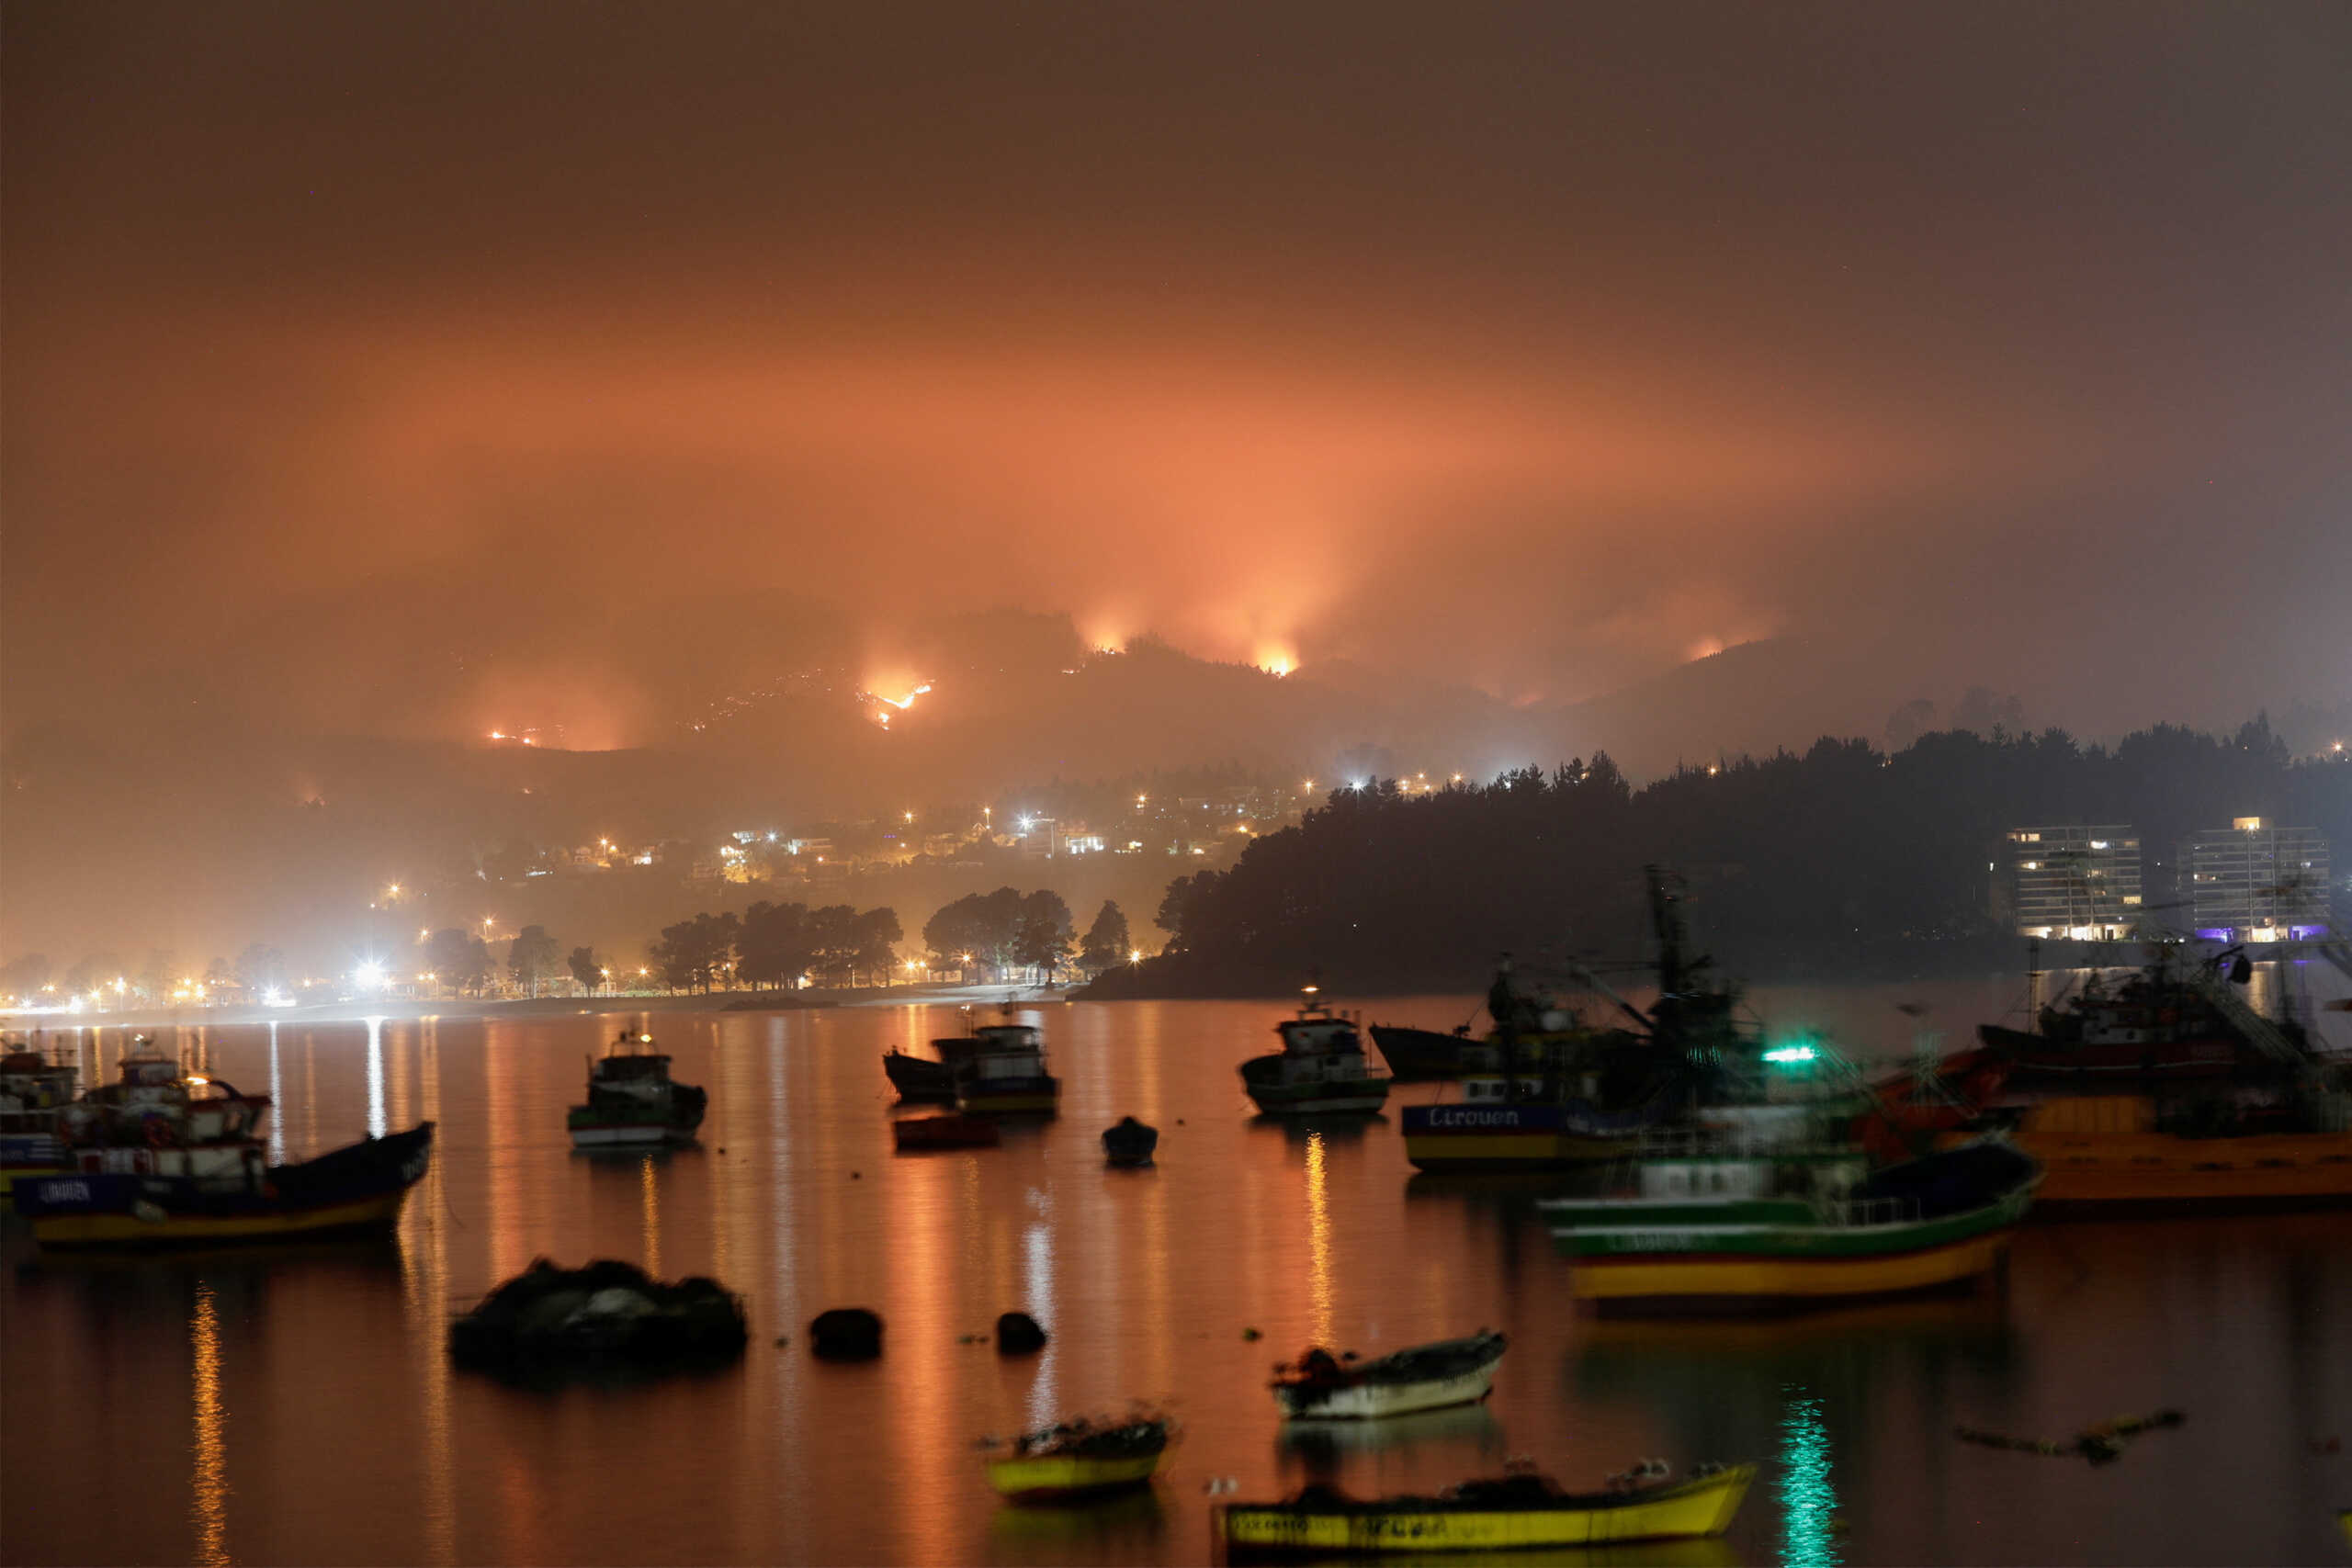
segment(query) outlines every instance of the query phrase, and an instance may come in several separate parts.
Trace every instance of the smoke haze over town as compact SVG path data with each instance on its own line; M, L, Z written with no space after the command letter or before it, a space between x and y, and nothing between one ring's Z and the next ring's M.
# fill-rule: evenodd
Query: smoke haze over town
M2352 445L2342 438L2352 368L2352 119L2342 104L2352 19L2341 7L1311 8L190 7L24 4L7 8L5 443L7 945L95 929L123 895L207 892L303 802L406 795L370 865L435 822L583 841L639 806L643 833L707 831L752 809L853 816L1162 767L1326 768L1347 751L1478 773L1611 748L1633 774L1842 733L1885 744L1897 709L2109 737L2153 723L2338 712L2352 686ZM551 750L673 752L695 761L532 782L481 750L523 735ZM538 788L572 792L574 819L523 825L476 808Z

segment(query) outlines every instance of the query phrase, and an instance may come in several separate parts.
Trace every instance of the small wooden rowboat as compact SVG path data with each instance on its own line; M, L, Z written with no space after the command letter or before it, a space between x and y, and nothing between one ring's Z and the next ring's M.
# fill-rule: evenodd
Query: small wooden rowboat
M1312 1485L1284 1503L1228 1505L1216 1511L1216 1531L1237 1557L1526 1550L1721 1535L1736 1517L1756 1472L1753 1464L1741 1464L1668 1483L1581 1495L1566 1493L1546 1478L1528 1473L1466 1483L1432 1497L1407 1495L1366 1501L1351 1498L1330 1488Z
M1508 1341L1503 1334L1481 1329L1478 1335L1412 1347L1373 1360L1347 1360L1317 1347L1279 1368L1272 1389L1285 1418L1374 1418L1476 1402L1486 1398Z
M997 1146L1002 1141L997 1124L984 1118L957 1114L944 1114L920 1118L901 1119L891 1123L895 1148L902 1152L956 1148Z
M1082 1417L1018 1437L1010 1456L988 1463L989 1484L1001 1494L1018 1501L1051 1501L1145 1485L1158 1469L1172 1435L1172 1424L1162 1417L1140 1417L1121 1421L1101 1421Z

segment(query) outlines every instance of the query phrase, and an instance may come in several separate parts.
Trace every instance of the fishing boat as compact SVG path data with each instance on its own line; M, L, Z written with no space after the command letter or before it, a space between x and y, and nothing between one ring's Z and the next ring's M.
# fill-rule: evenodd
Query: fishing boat
M1509 1340L1503 1334L1482 1329L1474 1336L1415 1346L1368 1361L1315 1348L1278 1368L1271 1387L1284 1417L1295 1419L1370 1419L1477 1402L1486 1398Z
M1396 1024L1373 1023L1367 1029L1394 1081L1400 1083L1436 1081L1453 1078L1474 1066L1468 1055L1483 1044L1465 1023L1449 1033Z
M409 1190L428 1168L434 1128L431 1122L383 1138L371 1137L306 1161L270 1167L262 1134L270 1100L240 1092L219 1078L183 1075L174 1061L142 1053L125 1058L120 1081L85 1095L61 1116L66 1173L19 1180L13 1192L17 1211L29 1220L36 1241L44 1247L145 1247L301 1239L391 1229Z
M1526 1169L1572 1166L1619 1157L1636 1145L1644 1134L1680 1112L1686 1101L1663 1082L1645 1100L1618 1109L1572 1091L1573 1070L1555 1066L1533 1073L1474 1075L1459 1080L1462 1100L1405 1107L1402 1119L1407 1159L1418 1168L1431 1172Z
M673 1082L670 1076L671 1056L654 1050L652 1035L623 1029L604 1055L590 1062L585 1104L571 1108L566 1122L573 1147L583 1151L692 1144L707 1108L707 1092L700 1088Z
M1159 1136L1159 1130L1130 1116L1125 1116L1118 1122L1104 1130L1101 1136L1106 1162L1114 1166L1136 1167L1152 1163Z
M1055 1501L1144 1485L1152 1479L1170 1442L1174 1429L1172 1422L1159 1416L1138 1416L1118 1420L1081 1417L1019 1436L1007 1457L988 1461L989 1483L1000 1494L1019 1502Z
M978 1026L974 1032L978 1043L956 1078L956 1106L967 1115L1035 1113L1053 1114L1057 1109L1059 1082L1048 1070L1040 1027L1032 1021L1009 1021Z
M0 1056L0 1194L6 1194L19 1177L58 1174L65 1168L58 1119L74 1099L78 1074L74 1065L48 1060L31 1043L15 1042Z
M1629 1185L1600 1196L1555 1200L1541 1205L1559 1252L1573 1260L1572 1293L1609 1308L1731 1310L1744 1307L1787 1306L1957 1285L1992 1271L2005 1253L2010 1233L2032 1201L2042 1173L2034 1160L2002 1140L1987 1137L1873 1170L1860 1147L1685 1148L1632 1161Z
M2066 1087L2105 1093L2219 1080L2265 1079L2290 1073L2311 1057L2309 1037L2296 1020L2268 1021L2254 1011L2230 987L2250 978L2252 964L2241 949L2198 960L2184 960L2177 942L2156 941L2145 964L2111 982L2093 969L2075 992L2059 1003L2039 1006L2031 1032L1986 1023L1978 1027L1980 1042L2012 1061L2011 1082L2020 1087ZM2030 969L2030 984L2038 994L2042 972Z
M1646 1010L1635 1007L1589 971L1578 971L1578 983L1608 1004L1610 1023L1594 1023L1515 976L1507 953L1489 987L1486 1006L1496 1025L1485 1041L1459 1051L1458 1099L1407 1108L1402 1117L1407 1158L1424 1172L1535 1170L1620 1158L1649 1131L1682 1118L1692 1107L1755 1099L1762 1093L1761 1032L1737 1020L1740 992L1710 977L1711 960L1690 956L1680 880L1659 866L1645 868L1657 953L1655 969L1659 995Z
M986 1118L956 1113L902 1119L892 1122L893 1146L901 1153L943 1149L999 1146L1002 1139L996 1122Z
M888 1078L902 1101L954 1103L956 1090L954 1067L945 1061L921 1056L894 1048L885 1053L883 1063Z
M1246 1092L1262 1113L1297 1115L1376 1112L1385 1104L1391 1079L1370 1071L1357 1023L1320 1002L1317 987L1309 985L1296 1016L1275 1025L1283 1049L1247 1060L1238 1067Z
M1653 1480L1586 1494L1566 1493L1548 1478L1523 1472L1464 1483L1432 1496L1403 1495L1360 1501L1326 1485L1310 1485L1283 1503L1231 1504L1216 1510L1215 1530L1229 1552L1240 1557L1532 1550L1720 1535L1732 1525L1756 1473L1752 1463L1720 1468L1701 1467L1681 1482Z
M2012 1141L2046 1170L2038 1202L2056 1213L2248 1209L2352 1203L2352 1093L2317 1082L2298 1092L2278 1097L2156 1097L2143 1095L2052 1097L2018 1107Z
M893 1047L884 1055L886 1075L903 1101L953 1104L956 1099L957 1076L984 1043L969 1027L970 1009L966 1010L967 1030L964 1035L933 1039L931 1043L934 1057L925 1057Z

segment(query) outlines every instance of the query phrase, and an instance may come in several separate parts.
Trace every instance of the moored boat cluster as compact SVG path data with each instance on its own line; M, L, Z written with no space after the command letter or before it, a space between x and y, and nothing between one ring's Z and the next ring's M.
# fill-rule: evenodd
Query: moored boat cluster
M1601 1312L1783 1308L1969 1285L1998 1269L2014 1231L2039 1204L2172 1210L2352 1200L2352 1086L2298 1025L2260 1019L2234 993L2243 967L2162 948L2134 975L2041 1009L2031 1031L1984 1025L1970 1050L1870 1075L1815 1041L1770 1043L1702 960L1688 959L1676 884L1652 873L1658 999L1638 1007L1582 975L1610 1005L1597 1024L1503 966L1488 994L1484 1034L1368 1028L1309 987L1295 1015L1273 1024L1280 1047L1239 1064L1241 1089L1261 1117L1381 1119L1400 1082L1441 1086L1397 1116L1405 1155L1428 1178L1476 1172L1563 1173L1534 1205L1566 1265L1569 1291ZM292 1164L268 1161L270 1101L147 1050L125 1056L118 1081L77 1095L74 1068L25 1049L0 1057L0 1175L43 1247L144 1246L389 1231L432 1154L432 1122ZM1216 1529L1234 1553L1530 1549L1720 1533L1731 1524L1756 1472L1744 1463L1674 1474L1645 1463L1598 1491L1574 1492L1523 1469L1435 1493L1363 1500L1315 1486L1280 1502L1221 1504ZM542 1259L450 1326L453 1358L502 1371L599 1359L660 1368L739 1356L749 1339L744 1303L714 1280L656 1280L620 1262L561 1270ZM890 1122L893 1146L904 1154L998 1147L1009 1127L1060 1110L1041 1024L1007 1015L882 1063L901 1100L946 1108ZM1275 1368L1270 1390L1284 1421L1373 1421L1487 1399L1509 1345L1505 1334L1483 1330L1364 1359L1318 1345ZM1023 1434L985 1466L993 1489L1021 1504L1150 1485L1179 1433L1165 1412L1140 1408L1124 1416L1077 1416ZM624 1029L589 1071L566 1128L576 1149L644 1149L695 1142L709 1104L643 1032ZM881 1320L865 1309L835 1309L809 1326L813 1352L843 1360L880 1355ZM1182 1140L1128 1115L1099 1134L1105 1165L1135 1168L1182 1156ZM1009 1354L1041 1348L1043 1329L1009 1313L997 1337Z

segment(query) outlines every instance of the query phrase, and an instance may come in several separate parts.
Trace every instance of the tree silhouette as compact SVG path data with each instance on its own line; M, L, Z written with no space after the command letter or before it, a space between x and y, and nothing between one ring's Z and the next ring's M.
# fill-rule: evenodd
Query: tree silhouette
M542 925L525 926L509 944L508 962L510 977L518 987L527 987L534 998L539 997L542 984L555 976L561 959L561 949Z
M1130 948L1130 936L1127 919L1115 902L1105 900L1082 939L1080 965L1090 974L1096 974L1117 964L1126 963Z

